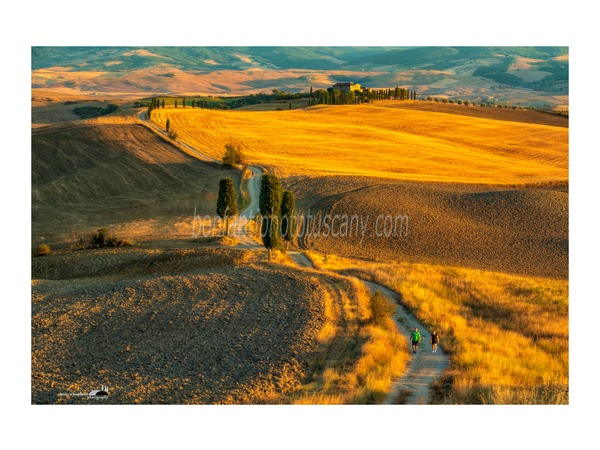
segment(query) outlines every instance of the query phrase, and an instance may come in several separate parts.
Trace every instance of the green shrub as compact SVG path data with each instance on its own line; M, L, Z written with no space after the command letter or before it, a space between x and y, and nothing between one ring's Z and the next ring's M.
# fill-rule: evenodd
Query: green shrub
M222 160L223 162L223 166L231 168L238 164L244 164L244 157L239 146L240 145L229 144L225 144L225 152Z
M126 243L113 234L109 232L107 227L97 229L97 231L80 235L74 247L78 249L90 249L108 247L116 247L120 246L131 245Z
M97 233L92 235L92 244L96 247L98 248L106 246L106 240L108 235L108 231L107 228L98 228Z
M50 254L51 250L49 246L45 244L41 244L36 248L34 252L35 256L45 256L49 254Z
M370 302L370 306L372 315L371 317L371 321L374 325L379 326L385 328L386 322L395 315L395 305L388 299L379 292L375 292L375 293L371 295Z

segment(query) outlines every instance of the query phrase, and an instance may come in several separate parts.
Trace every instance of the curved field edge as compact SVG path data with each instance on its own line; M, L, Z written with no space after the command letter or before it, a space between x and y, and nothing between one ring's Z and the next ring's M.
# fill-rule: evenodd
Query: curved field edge
M345 278L325 276L318 272L307 273L280 263L265 263L263 255L248 251L219 249L165 250L135 248L61 253L32 260L32 403L79 403L79 399L58 395L71 392L86 392L101 385L110 385L110 403L197 403L204 404L285 403L373 403L383 400L392 380L405 369L406 344L393 328L370 323L369 301L362 286L348 282Z
M568 281L534 277L528 277L443 265L404 263L372 263L308 251L307 255L316 267L354 276L384 285L398 294L403 304L431 329L437 330L441 338L441 344L450 357L451 363L440 382L435 385L434 403L453 404L567 404L569 400Z
M249 163L271 166L279 176L300 175L354 175L417 181L504 185L509 184L560 182L568 181L568 128L530 123L514 122L423 111L362 105L358 107L350 106L322 107L288 111L221 111L198 109L159 109L152 111L152 121L163 128L168 117L182 141L216 158L221 158L225 144L234 143L241 145Z

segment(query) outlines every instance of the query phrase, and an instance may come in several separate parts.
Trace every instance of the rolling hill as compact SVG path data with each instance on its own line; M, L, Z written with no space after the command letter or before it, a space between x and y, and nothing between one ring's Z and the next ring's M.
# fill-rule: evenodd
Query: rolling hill
M167 239L176 236L190 237L192 233L191 225L195 209L198 214L214 214L219 180L226 176L232 177L236 186L241 182L239 173L213 167L183 153L142 125L118 124L95 124L71 128L39 131L32 134L32 242L36 245L45 242L51 245L72 242L75 235L102 227L110 227L118 235L132 239Z
M405 102L392 102L369 105L321 107L288 111L222 111L198 109L169 108L153 110L153 120L163 127L168 117L181 139L218 158L224 145L231 142L240 144L250 163L273 167L281 176L304 175L354 175L417 181L507 185L516 184L564 181L568 179L568 127L471 117L413 109L384 107Z
M522 98L518 94L528 93L530 105L564 104L568 95L568 47L32 47L32 89L41 96L47 91L64 95L69 94L139 96L155 94L195 94L242 95L280 89L292 92L307 91L311 87L326 88L338 81L353 81L372 87L392 87L398 85L418 90L421 95L445 95L473 99L484 96L493 96L502 101Z

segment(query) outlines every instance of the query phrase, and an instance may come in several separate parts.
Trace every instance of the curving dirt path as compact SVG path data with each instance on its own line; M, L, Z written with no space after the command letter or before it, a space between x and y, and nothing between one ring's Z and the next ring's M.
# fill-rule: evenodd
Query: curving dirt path
M404 376L394 382L390 391L382 404L429 404L432 399L432 384L440 379L450 361L439 345L436 353L432 353L430 344L428 344L431 332L405 308L401 305L399 295L382 285L370 281L362 280L372 292L379 292L392 300L396 305L395 322L400 332L407 337L410 345L410 333L417 327L422 335L422 342L419 346L417 353L413 355L412 359ZM300 252L288 252L291 258L301 267L315 268L310 259Z
M361 279L372 292L379 292L392 300L396 306L395 321L400 332L406 336L409 344L411 331L418 328L423 337L417 352L413 357L404 376L395 381L383 404L429 404L432 399L432 384L440 379L443 372L449 364L449 360L439 345L436 353L432 353L429 343L431 332L409 311L401 305L399 295L391 290L379 284ZM246 234L246 225L259 212L259 204L260 180L263 172L261 168L254 166L247 166L252 173L252 177L248 181L248 188L251 202L240 214L233 223L235 234L240 243L237 247L246 248L259 248L263 247ZM301 267L315 268L309 258L301 252L291 251L287 254ZM219 161L182 142L176 142L203 161L212 162ZM167 133L147 119L147 113L143 110L138 116L141 122L166 137Z
M237 216L233 222L233 226L235 231L235 238L239 240L240 244L237 247L248 248L258 248L263 247L247 234L247 225L255 216L259 211L259 204L260 182L262 175L262 171L260 168L253 166L248 166L248 169L252 172L252 176L248 180L248 191L251 201L249 205Z

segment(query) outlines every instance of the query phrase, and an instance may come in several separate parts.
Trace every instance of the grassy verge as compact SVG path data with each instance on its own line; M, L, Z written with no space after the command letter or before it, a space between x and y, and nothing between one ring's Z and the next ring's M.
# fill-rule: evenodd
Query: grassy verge
M381 302L387 300L379 298L374 300L365 286L354 278L337 276L325 277L321 275L320 280L329 288L325 299L326 321L318 336L319 346L315 360L304 383L295 390L276 400L275 403L294 404L371 404L383 402L394 380L405 372L409 357L407 341L400 335L391 317L391 309L382 308Z
M309 253L314 264L319 267L354 275L377 282L399 293L405 303L417 317L441 334L443 348L451 354L451 365L438 389L437 401L441 403L462 404L568 404L568 383L569 369L568 346L568 281L520 276L477 270L437 265L415 264L377 264Z

